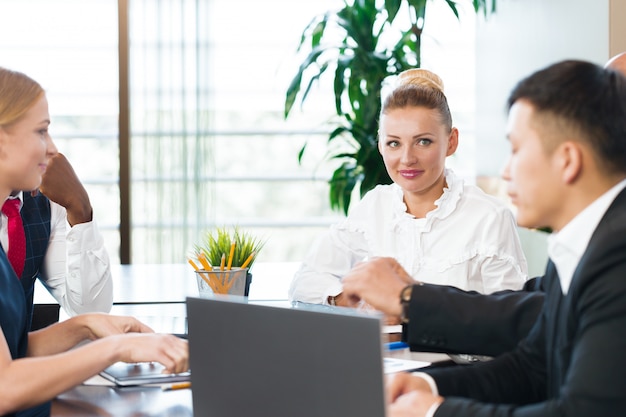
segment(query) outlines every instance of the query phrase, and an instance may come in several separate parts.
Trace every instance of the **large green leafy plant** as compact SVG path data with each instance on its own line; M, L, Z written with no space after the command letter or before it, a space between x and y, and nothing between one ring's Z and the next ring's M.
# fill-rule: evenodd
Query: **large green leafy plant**
M308 52L286 92L284 116L288 117L296 102L304 103L313 86L325 72L335 72L333 82L336 119L331 122L334 126L328 138L329 145L341 142L340 146L329 147L328 159L340 161L329 182L330 187L329 198L331 208L347 214L353 191L358 184L361 197L378 184L386 184L391 182L377 149L378 118L381 107L381 90L386 79L407 69L420 67L421 40L426 14L426 0L344 0L344 5L340 10L327 12L315 17L303 31L298 50ZM496 0L465 0L471 2L476 12L481 10L486 14L495 11ZM430 0L446 2L454 14L459 17L457 6L463 0ZM306 143L299 152L298 159L301 160L306 149ZM409 16L398 17L401 11Z

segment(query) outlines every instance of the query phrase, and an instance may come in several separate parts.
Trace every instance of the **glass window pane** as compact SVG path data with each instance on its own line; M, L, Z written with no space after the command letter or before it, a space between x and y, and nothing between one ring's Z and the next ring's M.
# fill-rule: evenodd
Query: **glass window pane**
M295 108L288 121L283 120L284 94L303 57L295 52L303 29L316 14L343 6L343 0L294 1L290 0L165 0L130 0L131 173L133 262L182 262L206 229L216 225L237 224L272 235L260 257L266 260L300 261L313 238L342 215L329 210L327 182L337 161L326 161L328 122L334 111L330 77L313 88L302 112ZM0 20L0 65L22 70L41 82L48 92L53 120L51 131L62 152L66 153L86 185L113 261L119 261L119 200L117 0L4 0ZM474 48L473 43L474 17L470 4L459 4L461 17L458 22L445 2L430 2L422 46L422 66L438 73L444 80L455 123L461 132L459 150L448 162L461 175L473 181L474 165ZM307 147L301 165L296 157L303 146Z
M0 65L15 70L22 71L39 82L47 92L51 117L50 132L59 150L67 156L88 192L100 230L103 234L112 262L119 262L119 157L117 137L118 133L118 71L117 0L66 0L60 1L38 0L3 0L0 15Z

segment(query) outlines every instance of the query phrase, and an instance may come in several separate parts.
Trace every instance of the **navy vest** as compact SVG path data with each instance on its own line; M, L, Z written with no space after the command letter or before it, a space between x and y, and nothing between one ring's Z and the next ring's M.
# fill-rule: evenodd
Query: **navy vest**
M47 197L39 193L33 198L29 192L23 192L23 205L21 211L21 215L24 226L26 242L26 255L24 269L21 277L21 281L26 299L27 317L27 322L30 329L33 306L33 298L35 281L39 277L43 264L43 260L49 244L51 225L51 214L50 203Z
M26 299L26 312L27 328L30 329L33 309L33 298L35 281L39 277L43 264L43 260L47 250L50 238L51 224L51 214L50 203L47 197L39 193L33 198L29 192L23 192L23 205L21 211L21 215L24 226L26 242L26 255L24 269L21 277L21 281ZM17 417L50 416L50 401L38 406L15 413Z

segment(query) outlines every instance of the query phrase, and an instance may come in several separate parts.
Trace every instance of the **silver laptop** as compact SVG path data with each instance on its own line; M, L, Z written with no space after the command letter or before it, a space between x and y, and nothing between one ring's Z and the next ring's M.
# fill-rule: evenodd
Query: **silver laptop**
M287 308L249 304L240 299L224 298L191 298L187 299L188 333L194 415L206 417L321 417L343 417L348 416L381 417L385 415L381 329L381 317L363 315L348 311L308 308Z

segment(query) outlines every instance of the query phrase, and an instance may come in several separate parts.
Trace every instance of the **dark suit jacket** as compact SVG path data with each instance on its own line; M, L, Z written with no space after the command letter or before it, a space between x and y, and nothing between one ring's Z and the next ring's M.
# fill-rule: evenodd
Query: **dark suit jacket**
M403 338L410 346L411 350L450 353L461 353L494 356L513 350L522 339L527 336L540 313L544 299L544 293L541 287L541 278L534 278L526 283L522 291L504 291L488 295L460 290L455 287L424 284L413 288L409 311L409 324L404 328Z
M428 371L436 381L442 396L447 397L434 416L505 416L542 417L559 416L586 417L590 416L619 417L626 415L626 368L622 362L626 349L626 190L620 193L599 224L575 272L567 295L563 295L555 266L549 261L542 284L545 290L546 298L541 314L527 338L522 341L515 350L491 361L472 366Z

